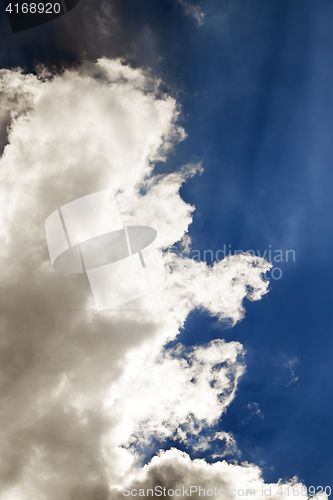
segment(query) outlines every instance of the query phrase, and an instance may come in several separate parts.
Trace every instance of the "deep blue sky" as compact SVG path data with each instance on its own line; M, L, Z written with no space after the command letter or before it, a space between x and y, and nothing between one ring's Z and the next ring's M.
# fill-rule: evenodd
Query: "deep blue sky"
M181 146L188 155L202 159L205 172L200 178L192 180L181 190L185 199L196 205L197 211L190 231L194 248L215 250L231 243L232 249L267 249L296 250L296 262L282 265L283 275L280 281L272 280L270 294L258 303L247 303L247 317L233 329L220 332L226 339L241 341L247 350L245 361L248 367L235 400L221 422L220 428L232 432L242 453L241 459L254 462L263 467L265 480L272 481L297 475L309 486L331 485L333 465L332 407L333 352L331 311L333 273L331 264L333 199L332 195L333 125L333 34L333 4L328 2L280 1L273 2L223 2L218 15L211 15L189 43L195 55L195 66L191 60L190 89L200 94L189 97L184 108L189 117L187 143ZM196 331L206 331L208 340L217 333L209 329L207 315L195 313L188 320L182 339L190 344ZM296 358L293 369L298 381L288 385L292 375L286 364ZM252 413L248 405L258 403L263 419Z
M159 170L171 170L191 161L202 161L204 173L188 182L182 189L184 199L197 207L190 232L194 249L220 249L225 244L233 249L253 249L262 252L267 249L296 250L296 262L282 265L283 277L277 281L272 280L270 293L259 303L246 303L247 314L244 320L232 329L220 331L213 328L214 322L206 313L192 313L179 340L189 344L203 342L220 335L226 339L240 341L246 348L247 373L242 377L236 398L221 421L219 428L232 432L242 453L241 458L262 466L265 480L272 481L297 475L309 486L331 485L333 464L332 407L333 353L331 312L333 273L331 258L333 248L332 227L333 201L333 4L331 0L207 0L201 4L206 15L204 24L199 27L194 19L185 15L176 0L126 0L111 2L121 21L104 40L96 40L94 33L95 25L88 15L91 3L81 0L79 6L65 17L30 31L13 35L4 16L0 19L3 31L0 58L1 67L21 66L30 71L38 61L59 66L103 56L123 56L134 65L150 67L164 80L167 90L177 97L183 109L183 123L188 134L187 140L178 146L166 165L158 165ZM293 369L298 380L290 385L291 371L285 363L296 358ZM263 419L254 414L253 402L258 403Z

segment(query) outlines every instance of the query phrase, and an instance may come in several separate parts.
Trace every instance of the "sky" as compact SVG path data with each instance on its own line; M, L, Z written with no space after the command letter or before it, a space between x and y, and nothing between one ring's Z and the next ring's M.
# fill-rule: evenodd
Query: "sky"
M252 486L262 498L262 485L273 488L267 499L295 497L302 486L332 487L332 415L331 266L333 198L331 194L333 150L331 136L333 124L333 6L329 0L96 0L81 0L70 12L45 24L13 34L4 7L1 11L0 84L1 298L0 500L103 500L124 498L123 489L217 487L229 492ZM97 312L86 275L55 273L50 262L44 228L45 220L55 210L77 198L112 188L124 224L156 228L163 254L166 277L164 284L130 308ZM296 484L294 490L277 494L279 484Z

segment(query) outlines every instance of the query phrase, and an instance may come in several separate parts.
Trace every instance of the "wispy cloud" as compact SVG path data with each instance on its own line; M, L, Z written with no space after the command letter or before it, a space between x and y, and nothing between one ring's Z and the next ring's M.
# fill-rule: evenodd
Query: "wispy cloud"
M289 379L287 385L288 386L292 385L292 384L297 382L299 378L295 373L295 367L299 362L298 358L296 357L290 357L290 358L285 355L283 355L284 359L283 366L283 368L289 371Z
M200 7L191 3L190 0L177 0L182 6L184 9L186 15L188 15L192 16L197 20L198 24L198 25L202 25L204 21L205 16Z

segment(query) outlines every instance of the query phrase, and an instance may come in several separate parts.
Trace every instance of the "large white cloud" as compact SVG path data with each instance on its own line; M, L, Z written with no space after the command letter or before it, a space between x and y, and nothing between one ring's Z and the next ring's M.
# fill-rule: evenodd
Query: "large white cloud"
M0 162L1 228L0 266L3 272L0 284L1 303L0 344L0 464L1 500L75 500L96 500L118 495L117 485L130 481L149 481L159 473L164 474L166 461L179 463L179 470L197 471L197 463L176 451L161 455L140 472L139 451L149 444L152 436L162 441L172 435L196 449L206 449L214 439L225 440L227 446L237 446L227 433L202 437L199 431L215 424L235 394L238 378L244 371L241 344L217 340L208 345L164 351L165 343L177 336L191 310L202 307L220 320L239 321L244 317L243 299L258 300L268 291L261 275L271 266L262 259L245 255L231 256L212 266L165 252L167 277L164 285L131 307L100 313L94 312L90 288L84 275L62 275L54 272L49 261L44 232L44 219L57 208L74 199L109 187L114 189L124 222L153 226L158 230L161 244L165 249L182 239L187 245L191 242L186 234L195 209L180 198L179 189L186 178L202 170L200 165L188 165L178 172L154 177L154 162L164 160L177 141L184 139L185 133L177 123L178 109L175 100L159 92L158 82L141 71L112 60L102 59L95 64L88 63L77 69L53 76L43 69L37 77L10 70L1 70L4 124L12 110L8 142ZM248 472L248 467L204 464L202 471L223 470L232 481Z

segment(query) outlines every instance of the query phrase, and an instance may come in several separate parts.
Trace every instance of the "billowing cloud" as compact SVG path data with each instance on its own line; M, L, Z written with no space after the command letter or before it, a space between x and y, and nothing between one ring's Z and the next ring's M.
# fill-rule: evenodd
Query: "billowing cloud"
M218 471L226 484L251 475L259 482L259 470L252 466L233 466L222 462L212 465L195 461L175 450L160 455L142 470L139 463L153 437L161 442L170 436L195 449L207 449L213 441L219 440L238 453L233 437L225 433L217 435L213 428L235 395L238 379L245 370L242 360L243 348L239 343L216 340L206 346L165 348L167 342L176 338L190 311L201 307L222 321L235 323L244 317L244 299L259 300L268 290L263 274L271 267L264 259L247 255L230 256L211 266L165 251L166 280L163 286L138 301L103 313L96 312L86 275L63 275L54 272L50 263L44 233L44 223L49 214L69 201L110 187L114 190L123 222L152 226L158 230L161 247L166 250L180 239L185 247L190 245L189 229L195 209L180 198L179 189L188 177L202 170L201 165L188 165L172 174L153 176L156 161L164 161L176 143L186 137L177 121L179 112L175 99L161 93L158 82L141 70L131 68L120 61L104 59L88 64L54 76L42 69L37 76L9 70L1 70L1 91L4 98L3 125L10 123L4 153L0 161L1 227L2 245L0 249L1 280L0 367L0 464L1 500L76 500L95 500L118 496L118 485L140 482L151 484L157 477L176 485L187 471L201 470L197 480L206 485L211 471ZM169 469L171 478L164 477ZM179 476L174 472L179 464Z
M190 436L199 437L204 426L211 426L217 422L223 412L233 399L239 378L244 371L243 364L236 359L243 353L241 344L234 342L226 343L222 340L215 340L207 346L199 346L187 353L181 344L156 358L149 356L144 359L134 359L128 364L116 385L112 388L108 404L114 414L119 414L119 424L114 429L115 437L121 437L121 443L125 444L129 438L139 444L148 444L152 437L161 441L176 435L183 442L188 442Z
M152 490L157 492L155 499L159 496L169 498L191 498L195 500L204 497L219 498L221 499L231 497L237 500L244 497L251 498L270 498L275 500L280 499L294 498L306 494L306 488L294 477L289 483L269 484L263 482L260 469L253 465L246 463L239 465L229 464L225 461L209 464L203 459L191 460L187 454L175 449L171 449L153 458L150 463L137 473L132 475L124 486L113 492L116 499L131 497L130 493L145 496L152 496Z

